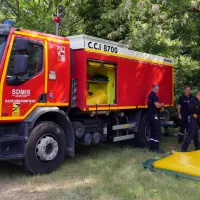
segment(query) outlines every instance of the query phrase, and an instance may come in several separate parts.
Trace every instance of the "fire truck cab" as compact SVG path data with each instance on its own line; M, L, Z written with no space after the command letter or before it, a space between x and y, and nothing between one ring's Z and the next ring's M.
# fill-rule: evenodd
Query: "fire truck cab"
M135 143L142 147L146 146L150 130L147 119L147 97L153 83L159 84L161 89L158 97L165 103L165 107L173 107L173 63L171 59L130 50L122 44L85 35L72 36L67 38L38 32L14 28L8 25L2 24L0 28L0 130L0 161L8 161L20 165L28 172L34 174L51 172L59 166L66 156L75 156L75 143L85 145L96 144L110 140L116 142L134 138ZM166 124L167 117L164 117L162 122Z

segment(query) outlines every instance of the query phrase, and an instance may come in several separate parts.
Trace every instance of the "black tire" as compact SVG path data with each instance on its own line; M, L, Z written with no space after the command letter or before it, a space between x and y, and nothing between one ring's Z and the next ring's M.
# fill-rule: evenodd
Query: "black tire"
M150 134L151 130L149 124L146 112L145 115L144 113L139 124L139 128L138 133L135 134L135 145L142 148L147 147L148 147L148 141Z
M72 122L72 124L74 131L75 136L79 139L81 139L83 137L84 133L84 124L80 122L76 121L74 122Z
M30 135L26 146L26 150L24 164L23 166L25 170L29 173L34 174L44 174L49 173L56 169L63 161L65 156L66 150L66 137L64 132L60 126L52 122L46 121L45 122L41 122L36 125L32 130L30 133ZM40 144L43 138L53 138L53 140L57 142L56 145L57 150L56 152L56 156L55 154L51 157L55 156L52 160L48 161L44 161L39 159L41 158L37 156L38 148L38 144ZM45 152L47 152L47 148L46 147Z

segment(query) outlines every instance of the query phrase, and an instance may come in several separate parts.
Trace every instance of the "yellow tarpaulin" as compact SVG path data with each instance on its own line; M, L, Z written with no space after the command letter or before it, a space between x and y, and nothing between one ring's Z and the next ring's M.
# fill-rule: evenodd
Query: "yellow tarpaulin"
M107 97L106 93L102 90L97 90L93 95L89 96L87 94L87 105L93 105L106 104L107 102Z
M196 151L190 152L175 152L171 155L167 157L154 162L153 165L154 168L163 169L185 174L193 176L197 176L200 177L200 150Z

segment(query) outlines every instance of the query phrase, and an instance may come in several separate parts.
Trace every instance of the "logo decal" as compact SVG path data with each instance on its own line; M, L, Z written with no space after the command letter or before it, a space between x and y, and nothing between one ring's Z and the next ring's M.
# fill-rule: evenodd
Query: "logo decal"
M30 96L31 92L30 90L24 89L12 89L12 96L17 97L25 97Z
M65 62L65 47L61 46L57 46L57 47L58 61Z
M12 109L12 116L19 116L20 114L20 104L13 104Z

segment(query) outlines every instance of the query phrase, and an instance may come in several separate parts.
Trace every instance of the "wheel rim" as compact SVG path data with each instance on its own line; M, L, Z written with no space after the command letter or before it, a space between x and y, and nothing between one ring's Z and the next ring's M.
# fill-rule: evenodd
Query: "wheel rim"
M49 134L40 138L37 143L35 151L37 159L41 162L44 163L51 162L57 156L59 148L58 149L58 144L57 140L51 135Z
M145 135L147 142L149 140L150 136L151 130L149 122L148 122L145 127Z

